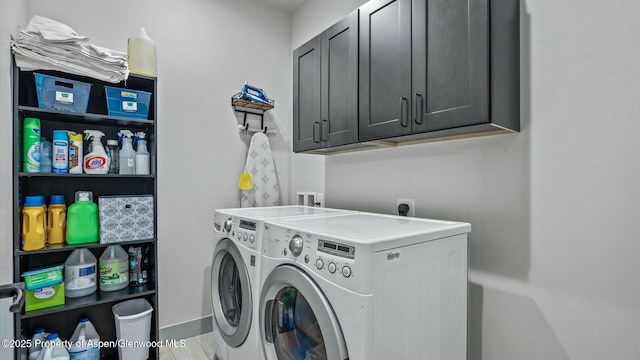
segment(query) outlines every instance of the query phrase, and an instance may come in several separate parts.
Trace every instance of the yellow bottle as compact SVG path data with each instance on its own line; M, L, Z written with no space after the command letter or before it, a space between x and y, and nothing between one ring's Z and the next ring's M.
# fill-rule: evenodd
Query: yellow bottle
M64 195L52 195L51 198L47 213L47 244L63 244L65 240L66 226L66 206L64 200Z
M157 77L156 47L155 43L146 33L145 29L141 27L138 35L128 38L128 57L129 69L131 73L152 77Z
M21 235L22 249L26 251L43 249L45 246L45 212L43 209L43 197L39 196L26 196L22 214L22 228Z

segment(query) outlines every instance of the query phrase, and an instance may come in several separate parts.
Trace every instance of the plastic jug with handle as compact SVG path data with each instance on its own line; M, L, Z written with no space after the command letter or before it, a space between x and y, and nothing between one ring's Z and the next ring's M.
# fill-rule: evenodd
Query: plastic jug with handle
M98 206L93 201L92 191L78 191L76 194L76 202L69 206L67 213L67 233L66 240L67 244L72 245L98 242L99 238Z
M42 196L26 196L24 206L22 212L22 228L21 235L22 249L26 251L42 249L45 247L45 209Z
M153 77L157 77L156 45L154 41L147 35L144 27L140 27L138 35L128 38L128 55L129 69L131 73L136 74Z
M64 195L52 195L51 197L49 206L47 212L47 244L61 244L65 242L66 222L66 205L64 199Z

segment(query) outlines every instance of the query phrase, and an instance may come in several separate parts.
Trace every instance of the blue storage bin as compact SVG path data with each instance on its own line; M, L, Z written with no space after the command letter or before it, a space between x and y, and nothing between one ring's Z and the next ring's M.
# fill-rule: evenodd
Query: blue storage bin
M92 84L42 74L34 73L39 108L73 112L86 112L91 88Z
M106 93L108 114L111 116L115 116L142 119L147 119L148 116L151 93L138 90L133 90L124 88L120 88L105 86Z

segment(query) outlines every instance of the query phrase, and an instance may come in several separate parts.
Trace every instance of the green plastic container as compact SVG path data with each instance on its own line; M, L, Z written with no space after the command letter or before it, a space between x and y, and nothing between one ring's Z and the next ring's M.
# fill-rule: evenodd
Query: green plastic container
M39 118L25 118L23 126L23 171L29 173L36 173L40 172L40 158L41 126Z
M31 290L60 283L63 279L62 270L64 266L59 264L58 266L50 267L41 269L31 270L24 273L21 275L24 277L26 289Z
M66 240L67 244L72 245L91 243L97 243L99 240L99 231L98 206L92 200L92 193L87 191L76 192L76 202L68 207L67 213L67 229Z
M21 274L24 278L26 287L25 294L25 310L26 312L65 304L65 296L62 270L65 266L59 265L53 267L31 270Z
M25 311L28 312L41 309L65 304L65 299L64 284L62 281L59 283L33 290L25 290Z

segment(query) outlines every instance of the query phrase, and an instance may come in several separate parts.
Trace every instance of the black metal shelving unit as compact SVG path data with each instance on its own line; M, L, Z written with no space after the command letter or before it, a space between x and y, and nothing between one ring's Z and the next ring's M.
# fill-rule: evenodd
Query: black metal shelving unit
M60 245L39 250L25 251L21 249L20 234L20 217L19 198L34 195L44 195L47 201L52 194L64 194L67 206L74 202L75 191L86 190L92 191L96 203L98 196L150 194L154 195L154 232L157 237L157 145L156 110L157 78L130 75L127 81L117 84L108 83L86 77L54 71L36 71L40 73L93 84L92 85L86 114L43 109L39 109L32 71L21 71L14 64L12 77L14 82L13 141L13 198L14 282L20 282L22 272L32 269L62 264L74 249L87 248L98 258L110 244ZM71 130L80 133L85 129L100 130L107 136L102 140L115 139L120 128L147 132L148 149L151 155L151 175L87 174L47 174L22 172L22 130L24 117L36 117L40 119L42 135L50 139L53 129ZM78 298L65 298L64 305L28 312L23 311L15 315L15 335L30 338L34 329L43 325L48 332L57 332L62 339L69 340L81 316L88 316L97 329L102 341L116 340L114 316L111 307L118 302L139 298L145 298L153 307L150 341L159 340L158 303L158 238L116 243L126 248L133 245L148 245L150 257L150 283L137 287L128 287L118 291L104 292L98 291L93 294ZM104 85L140 90L152 93L148 119L133 119L108 115L106 103ZM101 357L106 359L117 358L117 348L102 348ZM159 358L159 349L150 349L150 358ZM16 349L16 358L20 358L20 352L27 349Z

